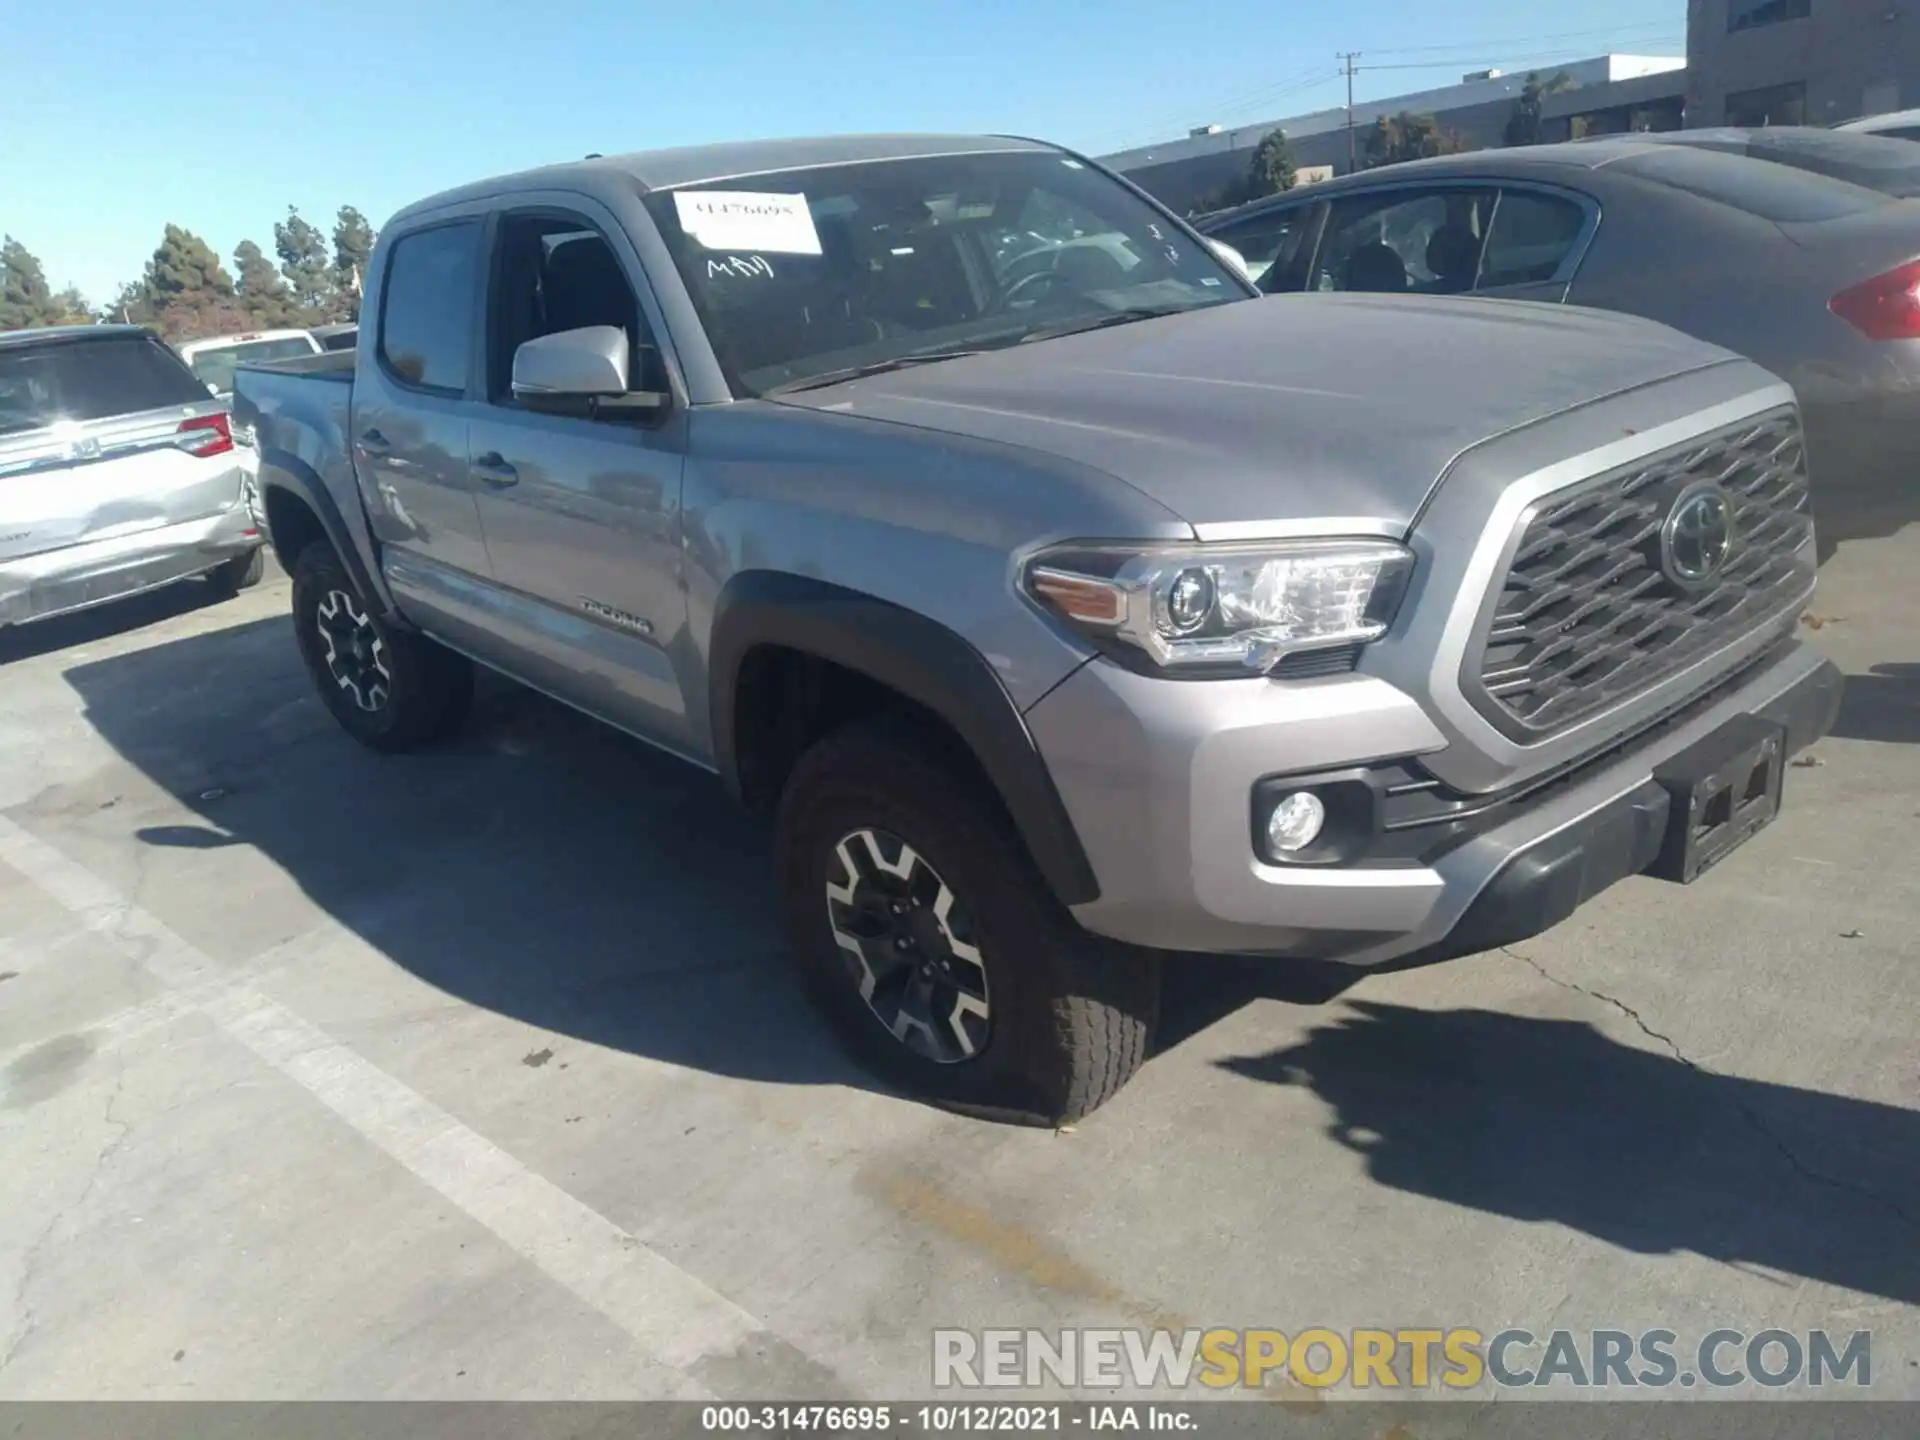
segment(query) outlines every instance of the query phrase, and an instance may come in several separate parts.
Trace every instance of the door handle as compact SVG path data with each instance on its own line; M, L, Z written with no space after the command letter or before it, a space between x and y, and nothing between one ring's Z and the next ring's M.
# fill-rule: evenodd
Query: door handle
M510 487L518 482L518 474L516 468L497 452L490 452L470 461L470 472L483 483L500 488Z
M360 435L360 447L371 454L386 454L391 448L390 442L378 429L370 428Z

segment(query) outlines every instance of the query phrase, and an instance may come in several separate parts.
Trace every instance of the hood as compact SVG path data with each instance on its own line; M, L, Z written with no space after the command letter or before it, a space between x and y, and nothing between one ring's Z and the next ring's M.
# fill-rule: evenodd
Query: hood
M1634 317L1544 304L1451 297L1304 294L1234 303L903 370L778 397L783 402L1026 447L1090 465L1132 485L1195 526L1355 517L1408 527L1451 460L1481 441L1603 397L1734 358L1728 352Z

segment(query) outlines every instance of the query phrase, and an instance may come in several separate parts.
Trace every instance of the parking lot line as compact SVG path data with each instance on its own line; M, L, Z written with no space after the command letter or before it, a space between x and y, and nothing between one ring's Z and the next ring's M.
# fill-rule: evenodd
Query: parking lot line
M337 1040L245 983L212 984L220 970L209 956L80 864L0 815L0 858L73 914L84 926L114 943L260 1059L301 1087L361 1136L481 1224L545 1275L621 1327L644 1353L671 1372L670 1389L676 1398L710 1398L751 1388L751 1375L763 1365L777 1374L822 1370L744 1310Z

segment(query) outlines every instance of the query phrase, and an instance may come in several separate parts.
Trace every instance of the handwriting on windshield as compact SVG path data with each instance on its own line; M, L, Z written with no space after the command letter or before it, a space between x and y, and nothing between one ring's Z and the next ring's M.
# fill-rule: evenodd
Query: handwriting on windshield
M737 278L773 278L774 270L769 260L763 255L740 256L732 255L723 257L711 257L706 261L708 278L732 277Z

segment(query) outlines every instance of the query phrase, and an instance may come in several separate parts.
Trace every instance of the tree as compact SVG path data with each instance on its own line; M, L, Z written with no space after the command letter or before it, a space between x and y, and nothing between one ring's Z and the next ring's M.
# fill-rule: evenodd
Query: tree
M76 286L68 285L54 295L52 301L54 316L50 323L65 324L80 324L91 323L93 319L92 310L85 297Z
M332 235L334 257L332 278L335 295L334 319L358 321L361 286L376 237L371 225L355 207L343 205L338 212Z
M101 311L101 318L108 323L154 324L156 319L153 303L144 278L124 283L115 296Z
M334 291L325 238L317 228L300 216L296 207L289 206L287 219L274 226L275 248L302 325L320 323L331 311Z
M1549 95L1571 87L1574 81L1562 70L1543 82L1537 73L1529 73L1503 132L1503 144L1509 147L1539 144L1544 99Z
M55 301L39 261L22 243L7 234L0 242L0 330L21 329L55 323Z
M1263 138L1256 148L1249 167L1246 199L1252 200L1293 189L1297 181L1296 167L1284 129L1275 129Z
M1467 148L1460 136L1443 128L1432 115L1416 115L1403 111L1394 117L1379 117L1366 133L1363 152L1364 169L1416 159L1461 152Z
M199 236L171 222L165 226L162 240L147 265L141 286L152 320L167 338L176 341L243 327L247 318L236 296L234 285L212 248Z
M277 328L295 325L300 318L292 297L277 268L254 241L244 239L233 253L238 274L237 297L251 324L263 328Z

